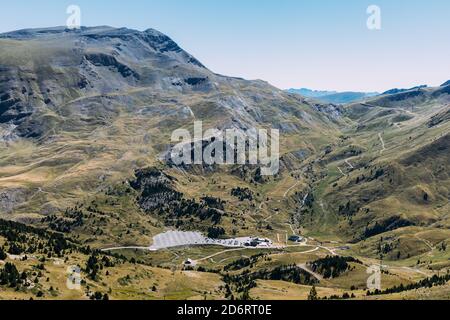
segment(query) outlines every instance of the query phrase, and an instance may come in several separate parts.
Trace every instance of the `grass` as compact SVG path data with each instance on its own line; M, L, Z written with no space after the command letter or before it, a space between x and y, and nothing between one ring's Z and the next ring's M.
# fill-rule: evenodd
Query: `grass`
M36 65L37 78L57 80L60 90L55 105L42 107L35 120L40 120L45 133L40 140L22 139L0 144L0 189L10 195L19 190L22 194L16 199L4 197L13 212L0 212L0 217L24 221L45 227L40 218L51 215L61 216L67 208L82 205L86 208L95 204L97 213L86 209L84 225L70 232L80 243L97 248L116 246L149 246L154 236L166 230L162 218L155 214L145 214L136 203L137 193L111 192L122 191L133 177L134 169L156 165L176 178L176 188L188 198L199 199L206 195L226 200L226 213L220 224L229 236L259 236L283 243L286 236L294 234L291 227L331 247L352 243L349 250L340 254L354 256L368 264L377 262L380 243L392 245L392 249L383 255L385 262L394 270L383 278L384 287L417 280L427 274L449 270L449 253L436 249L443 243L449 244L450 208L448 202L449 168L448 153L442 152L442 147L448 146L450 123L428 128L429 117L449 107L439 99L401 102L370 99L370 107L358 104L348 106L342 120L334 125L325 114L315 111L299 98L281 94L273 88L258 82L239 81L231 85L226 81L217 83L218 89L208 93L194 92L181 95L174 91L159 91L149 87L125 85L118 91L104 92L95 88L88 93L74 89L79 58L67 48L69 43L46 43L44 48L38 42L0 39L0 65ZM323 249L307 253L313 247L290 247L280 252L272 250L254 250L228 251L218 247L196 247L154 252L126 250L119 252L149 265L124 265L112 269L102 283L88 283L92 287L111 294L112 299L221 299L223 295L218 288L222 283L218 274L179 271L186 258L197 260L217 253L221 254L200 262L201 266L218 269L233 261L260 253L267 253L269 258L256 262L254 269L311 262L330 253ZM195 170L185 172L167 167L158 160L160 154L169 148L171 131L182 127L190 130L193 120L203 120L205 129L230 126L230 119L265 128L283 125L280 141L285 170L264 184L255 184L234 174L229 166L213 172ZM259 281L257 287L251 291L251 297L301 299L307 298L310 288L281 282ZM366 275L363 265L353 270L336 279L323 281L318 289L319 295L344 294L353 284L362 290L354 292L361 299ZM58 289L57 299L85 299L84 294L64 290L65 268L48 263L49 282L41 286L48 293L50 286ZM361 241L365 228L394 216L399 216L416 226L391 230ZM231 195L231 189L238 186L251 189L255 196L253 201L240 201ZM76 60L75 69L52 67L47 61L47 56L59 55L69 65ZM312 208L298 209L305 192L314 194ZM45 99L38 82L32 80L30 86L40 104ZM14 293L7 291L0 294L2 298L29 298L32 294L25 292ZM359 207L355 212L346 213L339 209L348 202ZM381 167L388 173L376 179L368 179ZM73 255L68 263L84 263L85 257ZM297 158L294 152L307 150L306 159ZM18 262L20 269L32 267L31 262ZM301 224L290 226L294 212ZM382 152L379 135L383 137L387 149ZM351 155L348 150L361 150L361 155ZM291 170L300 175L299 179L292 177ZM351 169L345 162L346 158L353 164ZM194 115L182 116L189 109ZM436 292L429 289L429 296L436 296ZM409 297L409 293L392 297Z

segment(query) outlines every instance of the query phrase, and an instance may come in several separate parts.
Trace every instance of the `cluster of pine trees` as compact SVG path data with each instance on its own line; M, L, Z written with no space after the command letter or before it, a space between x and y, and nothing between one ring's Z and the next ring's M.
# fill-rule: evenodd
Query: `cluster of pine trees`
M250 300L249 291L257 286L256 280L274 280L291 282L296 284L309 285L316 285L319 281L307 272L295 265L283 265L270 270L261 270L252 273L248 270L247 270L240 274L236 275L225 274L222 279L226 284L225 288L226 292L226 298L231 298L233 297L231 288L234 288L237 293L240 294L239 298L245 300Z
M246 271L240 275L232 275L226 274L223 276L223 280L225 283L225 297L231 300L235 300L235 295L234 297L232 287L234 290L238 295L236 299L247 300L251 300L249 292L253 288L257 286L255 279L250 275L248 271Z
M256 255L255 255L248 258L241 258L230 263L224 267L224 271L235 271L243 269L247 267L252 267L252 265L256 263L259 259L267 255L263 253L260 254Z
M99 276L99 272L105 268L113 267L115 266L115 262L109 257L104 255L100 257L100 255L98 251L94 251L89 257L86 263L85 271L90 279L95 281L98 280Z
M70 208L66 209L63 217L57 217L56 215L52 215L45 217L41 220L44 223L48 223L49 227L53 230L60 232L67 233L71 232L74 228L81 227L84 223L84 215L80 208L74 207L76 208Z
M327 279L331 278L335 278L339 276L351 268L348 262L352 262L362 264L362 262L352 257L330 256L325 257L327 258L319 259L309 264L309 265L313 271L323 275L323 277Z
M231 191L231 195L237 198L241 201L250 200L248 201L253 201L254 197L254 195L252 191L248 188L244 188L238 187L237 188L233 188Z
M204 197L199 201L196 199L189 199L185 198L183 193L177 191L173 186L174 178L156 168L146 168L135 172L136 180L130 182L131 187L139 194L137 198L138 203L142 210L148 213L158 214L164 218L165 225L187 230L191 230L195 229L199 230L206 231L208 227L217 225L222 221L222 217L227 214L224 212L226 202L222 199L209 196Z
M26 260L28 255L32 255L39 260L40 264L34 267L38 270L36 277L33 282L38 284L38 278L42 276L42 271L46 260L55 256L62 258L74 252L78 252L89 256L84 270L92 281L99 281L99 271L108 267L114 267L117 263L121 263L128 260L123 256L110 254L108 255L97 250L93 250L88 246L82 246L62 234L29 226L19 223L0 219L0 237L5 239L5 245L0 248L0 260L4 261L8 258L8 254L15 255L21 255L22 260ZM12 262L6 262L0 269L0 286L19 290L30 285L30 273L20 272ZM104 294L93 293L92 299L99 300L107 300L108 296ZM45 293L39 290L36 295L38 297L43 297ZM52 287L49 291L54 291Z
M450 273L446 273L448 274L442 276L434 275L433 277L424 279L416 283L405 285L401 284L401 285L386 289L382 291L381 290L369 291L367 293L368 296L375 295L383 295L397 293L414 290L422 288L431 288L434 286L441 286L445 284L450 281Z
M208 238L215 239L217 239L225 235L225 229L221 227L209 227L207 231Z
M253 274L252 275L254 279L269 280L276 280L290 282L297 284L308 285L313 285L318 283L318 280L309 273L295 265L286 265L277 267L271 270L261 270Z
M0 269L0 285L15 288L22 284L25 279L26 281L26 274L21 275L14 264L7 262L4 267Z
M0 247L0 260L5 260L7 257L7 255L5 251L4 247Z
M39 253L50 257L54 256L61 257L66 253L76 248L76 246L72 241L68 240L61 234L47 231L15 222L2 220L0 218L0 235L6 239L7 252L12 255L31 254Z

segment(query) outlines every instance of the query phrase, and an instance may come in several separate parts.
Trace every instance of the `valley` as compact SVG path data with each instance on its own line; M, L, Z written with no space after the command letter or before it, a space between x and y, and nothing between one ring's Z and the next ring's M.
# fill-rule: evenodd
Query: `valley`
M63 29L29 29L0 35L0 228L0 273L8 267L12 281L0 275L1 299L262 299L308 299L314 286L320 299L449 299L450 245L450 96L449 85L433 88L421 87L395 93L373 96L345 105L323 103L278 89L261 80L252 81L215 74L166 36L152 29L143 32L122 28L97 27L71 31ZM180 128L189 130L200 119L206 129L278 129L280 133L280 171L274 176L261 176L261 165L173 165L166 156L173 146L170 133ZM67 267L80 267L81 289L73 290L66 287ZM368 268L380 265L381 289L368 289Z

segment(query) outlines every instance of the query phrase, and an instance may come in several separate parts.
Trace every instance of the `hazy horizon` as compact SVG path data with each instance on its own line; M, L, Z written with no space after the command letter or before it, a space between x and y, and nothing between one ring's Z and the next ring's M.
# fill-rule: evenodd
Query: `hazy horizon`
M0 33L21 29L48 27L64 25L67 19L66 8L73 3L81 8L83 26L107 25L142 30L153 28L165 33L214 72L231 76L264 80L281 89L298 88L308 88L312 90L382 92L392 88L407 88L421 85L438 86L450 79L450 64L445 62L450 53L450 43L448 39L450 3L437 0L395 1L379 0L374 2L363 0L350 0L340 4L330 0L308 1L291 0L277 1L236 0L218 1L197 0L189 3L179 0L139 0L124 4L117 1L100 0L93 3L86 0L72 1L49 0L30 4L20 0L13 3L3 4L4 9L0 14ZM366 11L370 4L376 4L381 8L382 30L369 30L366 25L368 15Z

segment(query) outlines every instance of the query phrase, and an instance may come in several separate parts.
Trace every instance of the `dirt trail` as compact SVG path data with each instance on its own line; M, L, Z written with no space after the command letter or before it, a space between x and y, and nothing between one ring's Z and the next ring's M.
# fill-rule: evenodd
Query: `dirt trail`
M386 150L385 143L384 141L381 133L378 134L378 135L382 145L382 149L380 152L382 155L385 150Z
M431 252L430 253L435 249L430 242L424 239L419 237L416 235L415 234L415 238L423 242L426 246L430 248Z
M290 191L294 189L300 182L298 180L294 185L289 188L284 194L283 198L286 198Z
M323 280L323 277L319 274L316 273L309 268L308 267L306 264L298 264L297 267L298 267L315 277L316 279L320 281Z
M352 169L354 169L354 166L347 160L349 159L345 160L345 163Z
M248 248L237 248L239 249L234 249L221 251L216 253L200 259L194 261L198 263L199 262L207 260L219 255L230 252L241 251L246 249Z

